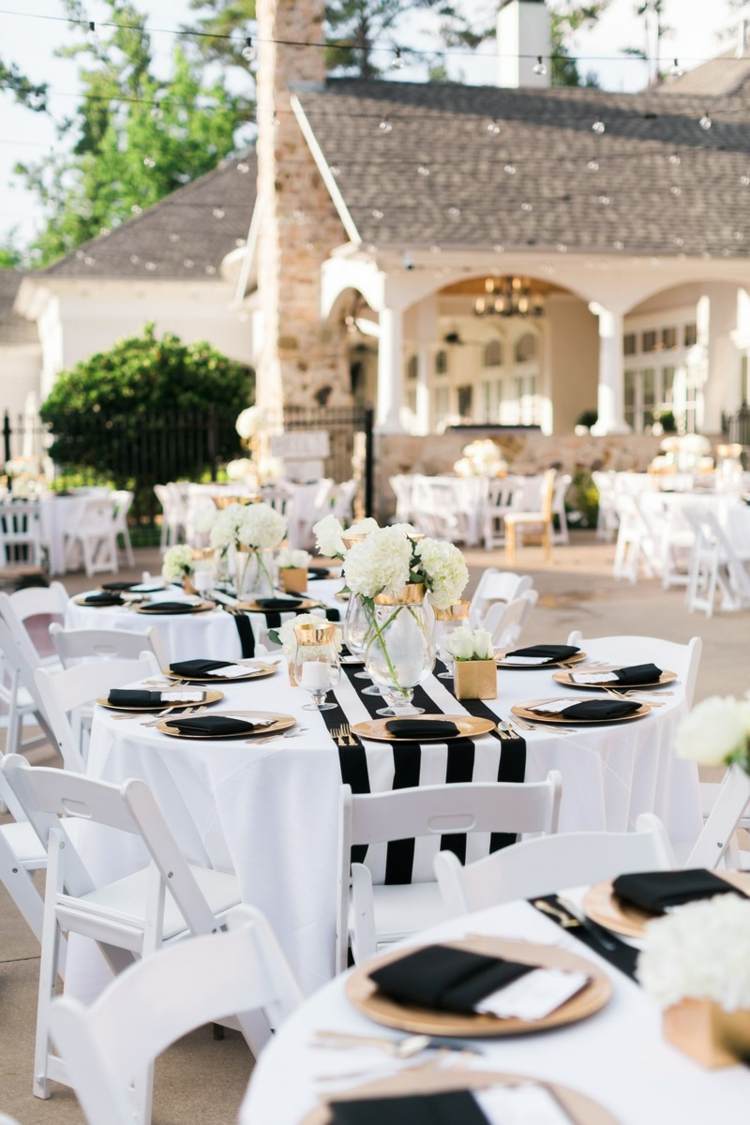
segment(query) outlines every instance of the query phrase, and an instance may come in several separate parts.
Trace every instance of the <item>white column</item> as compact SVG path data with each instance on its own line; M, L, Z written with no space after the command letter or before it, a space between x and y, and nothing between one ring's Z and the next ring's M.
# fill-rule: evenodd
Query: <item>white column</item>
M592 433L599 435L626 433L630 430L624 420L624 377L623 332L624 318L622 312L615 312L592 301L589 307L591 312L598 316L599 328L598 421L592 429Z
M431 411L431 385L434 362L434 349L438 336L438 308L436 296L433 294L420 302L416 310L417 362L416 411L416 433L424 435L430 433Z
M377 391L376 426L380 432L395 433L402 431L401 410L403 399L403 310L385 306L379 314L378 386Z

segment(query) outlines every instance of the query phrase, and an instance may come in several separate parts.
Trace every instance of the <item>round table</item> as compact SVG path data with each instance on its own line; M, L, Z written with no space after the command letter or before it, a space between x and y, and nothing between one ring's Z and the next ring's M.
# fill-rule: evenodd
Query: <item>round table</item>
M750 506L739 497L733 494L713 492L662 492L642 492L638 500L647 512L657 516L665 511L672 513L683 522L686 529L690 528L681 513L687 508L702 509L712 513L727 536L736 554L743 559L750 559Z
M306 992L320 985L333 974L336 895L338 797L341 780L339 754L320 713L303 710L310 696L289 684L285 666L271 678L223 687L228 707L291 713L304 729L298 737L264 745L174 740L135 719L117 720L112 712L95 709L87 767L90 774L116 783L137 775L148 782L188 858L237 872L244 900L261 908L268 917ZM527 732L526 781L543 780L551 768L561 771L563 782L560 830L632 829L640 812L654 812L666 821L674 842L692 842L702 826L696 765L673 759L673 728L685 709L682 684L678 680L648 718L618 725L582 727L565 735L551 725ZM516 702L560 696L566 690L553 682L551 671L499 671L500 698L488 704L500 717L513 719L509 708ZM394 777L394 755L388 743L367 743L366 754L371 790L391 789ZM597 659L613 658L626 663L661 660L658 644L635 655L620 638L616 652L605 638L587 643L587 651ZM489 736L477 741L472 777L479 782L497 780L500 742ZM419 784L435 784L446 779L446 744L422 745ZM431 676L423 686L445 713L459 713L463 710L441 680ZM337 691L350 722L369 717L347 677ZM431 878L433 841L418 842L414 878ZM102 878L117 877L105 857ZM466 857L479 858L470 848Z
M640 986L527 903L515 902L457 918L423 933L405 945L454 939L477 933L556 944L598 964L610 976L614 992L609 1004L589 1019L541 1034L472 1041L483 1053L470 1067L522 1074L572 1087L598 1101L622 1125L660 1125L672 1121L685 1125L703 1125L707 1121L737 1122L745 1120L750 1096L750 1072L743 1065L709 1072L663 1041L659 1011ZM338 1094L415 1062L398 1063L373 1051L324 1049L309 1046L314 1032L319 1029L378 1036L399 1035L372 1022L350 1005L344 991L348 974L342 974L305 1002L276 1033L257 1061L239 1117L240 1125L272 1122L276 1125L297 1125L317 1105L322 1087ZM317 1076L345 1075L340 1081L316 1084ZM367 1072L360 1078L345 1077L360 1066Z

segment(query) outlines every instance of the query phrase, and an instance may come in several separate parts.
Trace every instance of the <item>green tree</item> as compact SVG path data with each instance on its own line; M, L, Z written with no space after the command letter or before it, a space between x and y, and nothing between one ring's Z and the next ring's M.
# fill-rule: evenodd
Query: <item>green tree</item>
M108 0L108 19L121 27L99 26L95 37L76 24L77 41L59 53L80 60L81 102L72 118L59 123L60 154L54 159L16 166L42 204L48 221L31 247L35 263L43 265L148 207L176 188L216 166L217 162L234 148L237 130L250 118L248 99L230 93L223 80L206 81L205 65L175 46L170 77L164 80L155 74L149 34L145 29L145 18L129 0ZM66 13L73 19L83 19L80 0L65 0Z
M17 65L12 62L6 63L0 57L0 90L9 91L19 104L36 112L43 112L47 110L48 87L47 83L34 83L26 77Z
M236 454L239 442L233 425L237 415L254 397L254 375L248 367L227 357L205 342L186 344L172 333L157 337L153 324L148 324L143 335L120 340L109 351L96 354L60 375L39 413L55 437L49 453L57 463L69 469L92 469L124 486L137 466L137 486L148 491L167 471L171 478L200 473L210 466L212 453L222 460ZM176 414L195 420L196 434L209 412L217 421L217 444L213 451L192 432L182 440L164 440L164 427L170 430ZM145 453L158 447L159 464L151 463ZM142 457L132 455L137 447L145 451ZM149 429L159 435L150 441Z

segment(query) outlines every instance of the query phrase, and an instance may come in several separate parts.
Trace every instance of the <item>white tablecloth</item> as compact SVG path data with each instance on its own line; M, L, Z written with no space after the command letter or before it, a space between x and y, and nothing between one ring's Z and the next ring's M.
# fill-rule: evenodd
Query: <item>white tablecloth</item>
M259 746L221 742L179 742L141 725L137 719L120 721L101 709L95 712L88 762L89 773L114 782L138 775L148 781L177 837L191 858L237 870L244 899L266 912L304 988L309 991L330 977L333 969L338 793L341 778L338 753L319 713L301 710L310 697L289 685L285 668L270 679L224 688L229 705L295 714L305 731L297 739ZM563 788L560 829L627 830L641 812L654 811L666 821L675 840L693 840L701 827L696 767L673 760L671 746L675 723L684 709L680 684L645 720L606 727L584 727L565 735L551 727L527 733L527 781L543 779L551 768L562 772ZM553 684L550 672L500 671L500 698L489 705L507 719L512 703L558 696L563 689ZM379 744L367 754L372 789L391 788L394 756L387 745ZM474 780L496 780L499 742L489 738L477 746ZM427 785L445 777L445 745L423 748L420 782ZM440 680L431 680L424 686L446 711L461 711ZM593 641L587 650L599 659L609 656L635 662L626 651L612 652L606 641ZM197 835L185 826L185 809L197 825ZM660 661L658 648L639 657Z
M657 514L665 509L679 514L687 507L704 509L713 513L724 531L738 556L744 559L750 559L750 506L737 496L729 494L700 492L671 493L659 492L646 492L640 495L640 501L647 513L651 511Z
M42 539L48 550L50 574L65 574L65 563L64 540L65 533L74 529L79 521L89 495L58 496L54 495L47 495L40 498L40 516Z
M667 1044L662 1038L659 1012L640 987L527 904L518 902L460 918L420 935L419 941L443 940L480 932L544 942L555 942L600 964L611 978L615 992L606 1007L588 1020L544 1034L481 1040L482 1057L471 1066L521 1074L574 1087L598 1101L623 1125L704 1125L708 1122L737 1123L747 1120L750 1097L750 1070L741 1066L714 1071L706 1070ZM317 1103L315 1077L356 1071L359 1052L310 1048L309 1043L316 1028L382 1036L394 1033L367 1020L352 1007L344 995L345 976L340 976L312 997L287 1021L259 1057L240 1116L240 1125L297 1125ZM339 1092L367 1081L368 1076L340 1082L335 1088ZM374 1061L380 1075L390 1067L384 1055L383 1062ZM373 1065L368 1053L366 1065Z

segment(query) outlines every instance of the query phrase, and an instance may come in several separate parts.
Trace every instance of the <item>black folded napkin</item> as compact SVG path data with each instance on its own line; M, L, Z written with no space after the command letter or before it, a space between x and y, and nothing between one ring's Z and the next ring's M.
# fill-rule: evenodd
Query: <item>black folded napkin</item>
M308 580L315 580L324 579L330 577L330 571L328 568L320 567L308 567Z
M573 704L560 713L561 717L571 720L583 720L608 721L625 718L637 711L642 706L640 702L629 700L618 700L611 698L588 700Z
M581 651L579 647L567 645L556 645L538 644L508 652L505 657L528 657L543 658L551 662L566 660Z
M683 870L637 873L620 876L614 880L613 889L618 898L650 913L663 914L669 908L721 894L732 893L747 897L744 893L707 869L687 869Z
M648 684L658 682L663 671L653 663L647 663L642 665L628 666L615 670L615 674L619 683L626 684Z
M189 603L184 602L163 600L149 603L141 607L144 612L159 614L159 613L170 614L189 613L193 611L195 607Z
M118 606L122 604L122 599L118 593L104 590L102 591L85 595L84 600L84 604L94 606L104 607L109 606Z
M101 587L103 591L112 591L117 592L129 590L140 583L135 582L119 581L102 582Z
M509 985L536 967L442 945L431 945L409 954L369 974L381 992L399 1003L459 1013L473 1013L475 1005L487 996Z
M170 725L177 728L181 734L199 735L207 738L228 735L241 735L252 734L257 728L257 724L249 721L222 715L208 715L179 719L166 718Z
M226 661L196 658L190 660L182 661L170 664L170 671L181 676L198 676L203 677L214 671L231 666L232 662Z
M295 597L265 597L256 599L256 603L262 610L278 611L291 610L299 607L304 599Z
M161 705L163 694L159 691L151 691L144 689L111 689L108 696L108 702L115 706L142 708Z
M382 1125L386 1121L391 1125L489 1125L489 1121L470 1090L460 1090L432 1094L410 1095L351 1101L333 1101L328 1106L333 1125Z
M446 720L437 720L431 721L418 717L416 718L405 718L388 720L385 725L388 732L399 737L419 739L424 738L456 738L459 733L458 728L454 722Z

